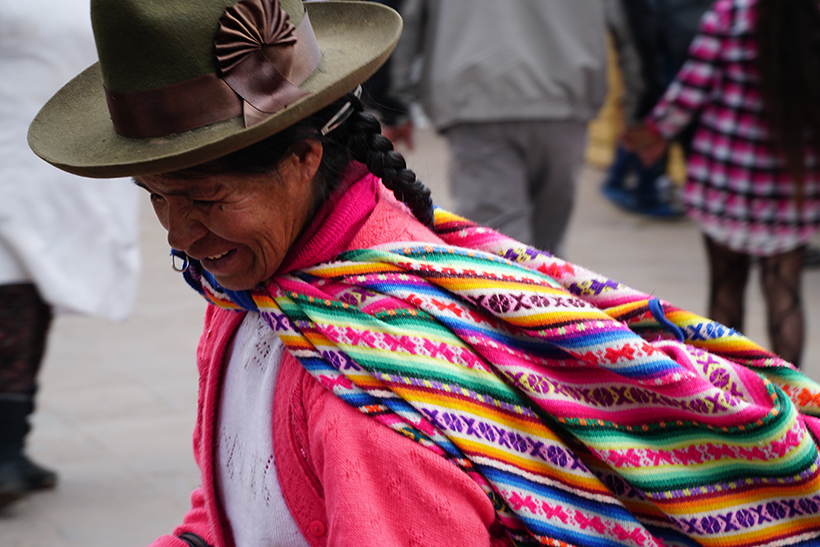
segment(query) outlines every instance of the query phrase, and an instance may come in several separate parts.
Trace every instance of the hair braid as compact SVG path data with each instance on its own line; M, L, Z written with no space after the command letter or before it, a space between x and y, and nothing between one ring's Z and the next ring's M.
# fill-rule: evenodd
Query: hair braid
M806 174L806 152L811 149L816 155L820 150L820 105L817 100L820 95L820 8L815 0L759 0L756 29L759 53L758 64L765 117L769 124L775 146L784 154L788 170L795 180L798 202L802 199L804 179Z
M428 227L433 224L433 203L430 190L418 179L413 171L407 168L405 158L394 149L392 142L381 134L381 124L372 114L357 109L346 123L349 127L348 147L352 158L365 164L370 172L381 178L383 183L393 192L397 199L407 204L415 216Z

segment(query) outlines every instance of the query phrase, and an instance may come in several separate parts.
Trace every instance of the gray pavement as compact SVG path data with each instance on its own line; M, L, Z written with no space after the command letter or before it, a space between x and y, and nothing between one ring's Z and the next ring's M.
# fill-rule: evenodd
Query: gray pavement
M145 199L142 245L144 263L139 300L133 316L121 325L75 316L60 316L55 322L41 379L42 386L28 451L35 459L60 471L60 483L55 491L33 495L0 513L0 547L134 547L148 544L158 536L170 532L186 511L190 491L198 485L198 475L191 453L191 434L195 417L197 380L195 365L195 349L205 303L172 271L164 236ZM688 221L655 221L631 216L612 207L597 192L603 173L587 167L579 185L579 197L568 241L569 259L702 315L705 305L705 262L698 230ZM449 207L446 178L446 142L423 130L415 151L407 156L409 164L430 185L439 204ZM807 270L804 285L808 324L806 363L807 374L820 380L820 270ZM749 287L748 335L766 346L760 292L755 277Z

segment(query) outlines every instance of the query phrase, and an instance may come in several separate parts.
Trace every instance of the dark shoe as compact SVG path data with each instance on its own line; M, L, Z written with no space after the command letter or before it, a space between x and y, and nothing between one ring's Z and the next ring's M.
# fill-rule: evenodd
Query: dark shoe
M611 202L620 207L629 211L635 211L637 207L637 201L632 191L622 188L604 185L602 188L602 194Z
M685 212L669 203L658 202L650 205L640 205L633 211L641 215L659 218L677 218L683 216Z
M57 474L40 466L31 461L24 453L24 440L30 428L28 417L33 412L33 399L7 395L0 398L0 506L7 505L30 491L52 488L57 484Z
M27 494L29 490L25 480L20 471L17 461L10 461L8 462L0 463L0 509L1 509L23 497Z
M56 472L45 468L31 461L25 454L20 465L21 471L25 481L26 487L30 490L38 490L51 489L55 487L57 482L57 476Z
M0 463L0 507L12 502L29 492L34 491L55 488L57 481L57 474L33 462L26 455L21 455L10 460Z
M613 203L627 211L645 216L656 218L677 218L683 216L684 212L680 209L669 203L665 203L656 201L646 202L642 202L634 192L629 190L604 186L602 190L603 195Z

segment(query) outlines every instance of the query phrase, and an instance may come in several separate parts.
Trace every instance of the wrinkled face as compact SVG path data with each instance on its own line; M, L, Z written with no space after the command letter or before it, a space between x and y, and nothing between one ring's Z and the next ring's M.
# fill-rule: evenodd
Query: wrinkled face
M183 251L190 257L200 261L204 269L213 274L219 284L230 290L251 289L272 276L310 218L313 200L313 179L322 153L319 145L318 160L311 151L286 156L278 165L278 174L250 175L216 175L190 180L154 175L136 177L135 182L149 192L152 205L161 224L168 232L168 241L172 248Z

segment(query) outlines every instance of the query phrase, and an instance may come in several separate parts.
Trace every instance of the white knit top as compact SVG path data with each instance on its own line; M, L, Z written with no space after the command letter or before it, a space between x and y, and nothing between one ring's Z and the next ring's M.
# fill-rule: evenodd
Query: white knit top
M258 313L248 313L237 332L227 354L228 363L222 395L218 427L218 487L233 534L236 547L304 547L308 546L285 503L275 468L272 432L272 412L275 384L285 351L284 344Z

